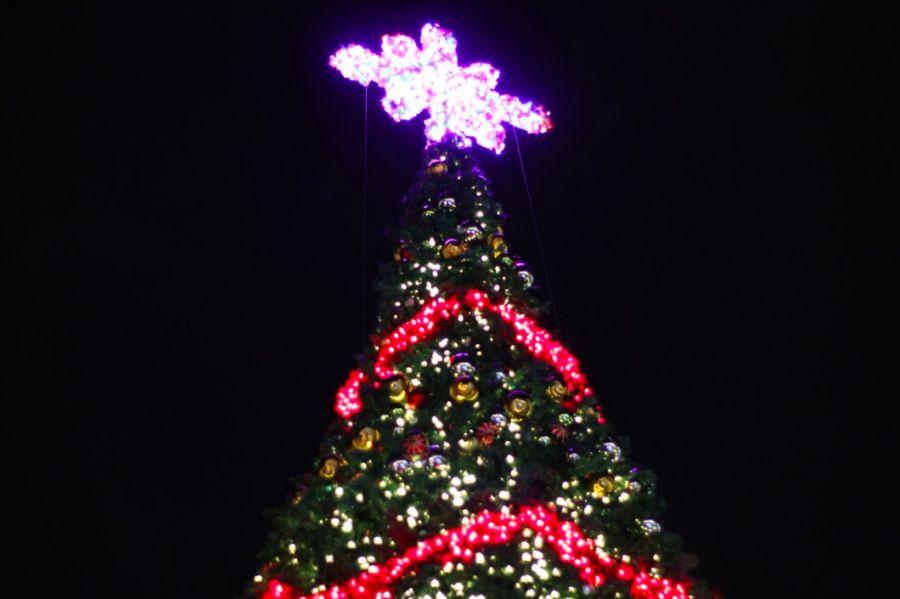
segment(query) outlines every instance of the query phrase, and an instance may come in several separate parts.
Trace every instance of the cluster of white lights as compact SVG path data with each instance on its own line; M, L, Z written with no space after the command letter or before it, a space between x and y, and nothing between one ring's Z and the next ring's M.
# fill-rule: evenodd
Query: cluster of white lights
M461 69L457 63L456 40L450 32L432 24L426 24L421 31L421 51L413 39L405 35L383 36L381 56L356 44L342 48L330 57L329 64L348 78L366 86L373 81L385 89L382 106L395 121L410 120L426 109L431 116L425 122L427 139L437 142L450 133L465 140L462 145L470 145L469 136L485 148L501 153L505 145L504 122L532 133L544 133L552 127L548 113L544 108L508 95L502 95L495 91L500 71L486 63L475 63Z

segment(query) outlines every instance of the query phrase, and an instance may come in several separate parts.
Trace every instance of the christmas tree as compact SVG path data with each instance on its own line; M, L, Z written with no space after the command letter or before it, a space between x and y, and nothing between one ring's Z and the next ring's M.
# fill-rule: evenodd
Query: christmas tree
M312 473L297 481L296 492L276 514L274 531L262 555L266 564L254 582L254 594L264 599L506 598L621 597L680 599L709 596L686 572L692 561L680 551L679 538L664 531L656 520L660 509L652 474L632 463L606 421L576 358L540 324L532 271L512 253L503 227L505 216L475 158L470 139L500 154L504 144L503 121L537 134L551 128L545 109L493 91L499 73L487 64L457 67L454 37L437 26L424 27L421 51L408 36L384 37L382 56L353 45L334 54L331 65L364 85L374 81L387 90L383 105L396 120L408 119L427 109L425 156L416 180L404 200L400 225L390 232L396 244L393 260L381 268L379 326L372 345L336 396L337 420L330 426Z

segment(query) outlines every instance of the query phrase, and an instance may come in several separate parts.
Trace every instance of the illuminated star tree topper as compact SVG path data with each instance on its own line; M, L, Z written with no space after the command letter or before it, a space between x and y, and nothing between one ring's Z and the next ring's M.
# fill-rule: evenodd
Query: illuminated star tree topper
M531 133L546 133L552 126L548 112L541 106L495 91L500 72L488 63L475 63L463 68L457 65L456 40L451 33L435 24L426 24L421 31L421 51L412 38L400 34L382 37L382 55L355 44L342 48L330 57L329 64L348 78L366 86L373 81L385 89L382 106L395 121L412 119L426 109L431 116L425 121L425 135L430 141L439 142L446 136L458 136L465 145L471 145L470 137L480 145L500 154L505 146L504 122Z

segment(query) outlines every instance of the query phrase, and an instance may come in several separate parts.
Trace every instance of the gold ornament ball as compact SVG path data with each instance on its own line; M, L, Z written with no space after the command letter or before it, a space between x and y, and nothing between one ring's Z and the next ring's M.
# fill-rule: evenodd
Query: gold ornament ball
M294 494L292 498L292 504L297 505L301 503L304 497L307 492L307 487L300 487Z
M454 258L459 256L464 253L466 249L465 244L453 239L454 240L449 240L443 245L442 254L444 258Z
M360 430L352 442L353 448L358 450L367 451L371 450L380 438L380 433L375 429L371 427L366 427Z
M460 454L462 455L466 455L471 453L477 448L478 444L476 440L468 438L464 438L459 440Z
M333 478L336 474L337 468L346 463L340 456L331 455L325 458L319 470L319 474L322 478L329 479Z
M596 496L601 498L606 496L613 492L615 485L614 481L608 477L602 477L595 481L592 488L593 492Z
M402 375L395 375L388 380L388 387L390 399L395 402L399 403L404 401L407 397L409 389L409 384L406 378Z
M459 376L452 384L450 388L450 397L457 402L461 403L467 401L471 402L476 400L479 395L478 390L472 378L467 376Z
M429 165L427 169L427 175L435 177L443 174L447 171L447 167L445 163L441 161L432 161Z
M502 234L493 234L488 237L488 244L492 251L495 258L496 258L508 251L508 247L504 239Z
M553 380L546 391L547 395L553 400L558 402L568 396L568 388L561 380Z
M520 422L530 417L533 412L533 404L523 392L519 391L510 394L505 406L505 410L514 422Z

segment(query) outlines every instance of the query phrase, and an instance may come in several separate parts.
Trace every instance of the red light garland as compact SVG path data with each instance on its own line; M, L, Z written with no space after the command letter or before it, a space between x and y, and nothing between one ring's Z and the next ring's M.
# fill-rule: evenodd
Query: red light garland
M485 293L474 289L466 292L465 303L472 309L487 310L497 314L505 322L511 325L516 333L516 341L526 347L534 356L551 364L561 373L575 401L579 402L586 396L592 395L585 376L581 373L577 359L558 342L553 339L551 334L537 325L535 321L519 313L509 304L492 304ZM385 379L395 374L389 364L396 359L398 353L406 350L411 346L429 339L436 331L438 323L458 315L463 306L454 296L448 299L432 299L411 319L394 330L379 348L373 371L379 378ZM335 409L342 417L348 418L362 409L362 403L359 397L359 388L365 377L361 371L353 371L344 386L338 391Z
M338 391L336 402L335 409L343 418L348 418L362 409L362 403L359 396L360 383L366 379L364 373L358 370L355 370L350 373L348 380L342 388Z
M632 581L629 592L636 599L688 599L688 583L653 577L641 568L636 574L632 565L623 562L619 563L607 554L597 554L592 540L585 537L574 522L558 520L555 514L542 507L522 507L519 513L483 511L461 526L421 542L398 557L389 559L385 565L373 565L365 572L341 585L335 585L325 592L303 597L298 590L276 580L270 580L260 599L392 599L391 586L415 565L429 561L445 564L456 561L470 562L481 547L512 542L523 528L529 528L555 550L560 560L578 569L581 579L590 586L601 587L611 576L622 581Z
M592 395L591 389L586 387L587 379L580 371L577 359L558 342L552 339L552 335L537 325L535 321L519 313L509 304L492 305L486 294L477 290L470 290L466 296L466 303L476 309L487 309L499 315L503 321L511 324L516 331L516 341L523 344L536 357L552 364L562 375L570 391L575 393L573 397L578 403L586 396Z
M382 379L392 376L396 373L387 365L394 359L397 352L405 351L410 345L414 345L428 339L434 332L438 323L441 319L446 320L458 314L461 306L454 297L446 300L437 298L430 301L409 321L401 325L390 334L378 351L378 355L374 368L375 373Z

